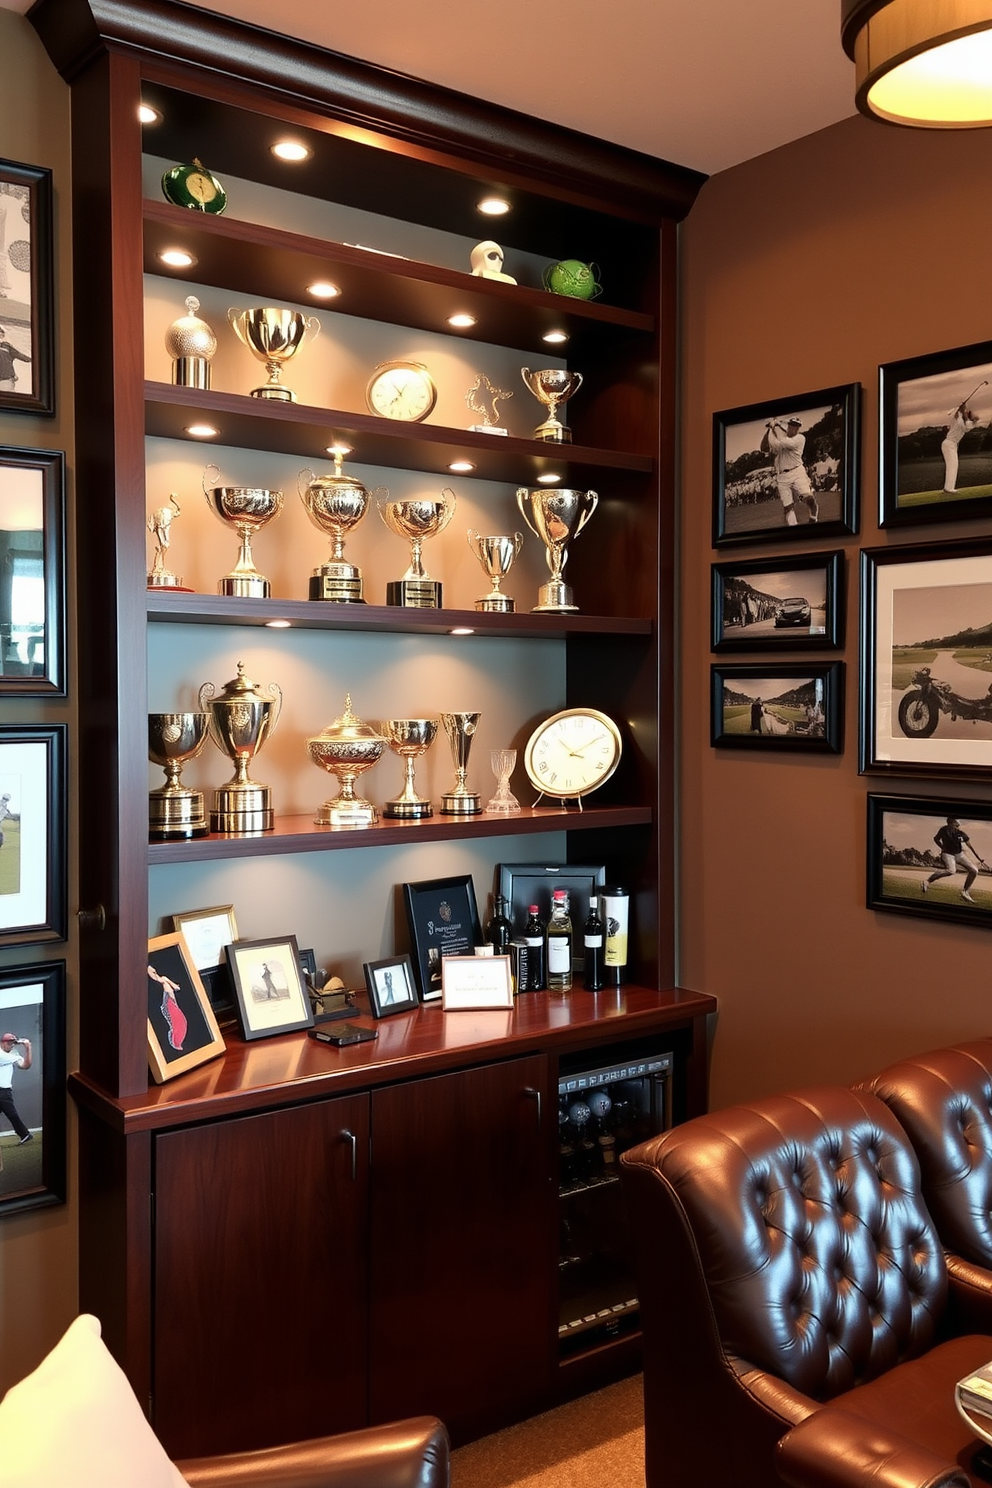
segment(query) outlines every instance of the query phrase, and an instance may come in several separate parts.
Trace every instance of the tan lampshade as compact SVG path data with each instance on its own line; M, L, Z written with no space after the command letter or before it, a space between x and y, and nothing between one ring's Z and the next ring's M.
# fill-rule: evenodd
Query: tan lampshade
M877 0L842 0L842 38L845 49L856 65L856 103L861 112L899 124L938 128L966 128L992 125L992 0Z

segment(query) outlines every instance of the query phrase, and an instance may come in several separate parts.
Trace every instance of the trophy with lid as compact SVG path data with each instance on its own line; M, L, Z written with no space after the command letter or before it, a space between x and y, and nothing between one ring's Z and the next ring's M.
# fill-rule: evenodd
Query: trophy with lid
M396 499L377 503L380 516L389 531L411 543L411 562L403 578L387 583L387 605L407 607L442 608L442 583L430 578L423 566L422 547L425 541L443 532L454 514L456 499L453 491L445 487L438 498Z
M188 314L174 321L166 331L165 348L173 360L172 381L173 385L206 390L210 390L210 361L216 353L218 343L216 336L208 324L197 316L200 301L192 295L185 299Z
M332 450L334 461L334 475L318 476L310 469L301 470L298 477L298 490L310 521L332 539L332 552L329 560L313 570L309 583L309 599L341 603L364 603L362 570L344 560L344 539L365 517L372 496L386 498L389 493L384 487L370 493L358 479L342 474L342 462L348 448L336 445Z
M272 829L274 822L270 787L251 781L248 772L252 760L276 726L282 704L282 693L277 684L269 684L267 698L245 674L244 663L238 662L238 677L225 684L223 692L218 696L213 683L204 683L199 690L200 710L209 715L209 730L213 743L235 763L235 773L229 782L215 790L210 817L211 831L239 834L252 834Z
M243 311L232 308L228 310L228 320L238 338L256 358L264 364L269 374L268 382L250 391L252 397L270 400L298 402L297 394L281 383L282 366L300 351L308 337L312 340L319 334L321 323L315 316L304 316L301 312L273 307L257 307Z
M529 527L544 542L546 561L551 574L551 580L540 588L535 612L568 613L578 610L571 587L561 577L567 560L567 543L578 536L595 511L599 499L597 492L558 488L543 487L538 489L518 488L516 495L519 509Z
M387 740L353 713L351 695L347 693L344 713L318 735L307 739L306 747L313 762L337 778L340 786L339 793L322 804L315 818L315 825L339 828L371 826L377 822L378 816L373 803L355 794L355 782L360 775L377 763L386 748Z
M208 736L208 716L202 712L154 713L148 715L148 754L151 761L165 770L167 783L149 792L149 836L152 841L185 840L205 835L208 829L202 792L184 786L181 781L182 767L201 753Z
M220 470L216 465L208 465L204 471L202 481L204 493L211 510L223 522L234 528L241 542L241 549L237 563L229 573L218 581L218 592L223 595L244 598L268 598L271 590L270 582L255 567L251 550L251 537L278 514L283 504L282 491L259 488L206 484L219 478Z

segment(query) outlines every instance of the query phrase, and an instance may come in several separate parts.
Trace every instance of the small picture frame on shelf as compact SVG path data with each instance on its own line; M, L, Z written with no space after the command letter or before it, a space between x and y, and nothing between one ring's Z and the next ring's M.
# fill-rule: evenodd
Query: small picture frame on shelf
M809 541L812 537L845 535L857 532L861 386L854 383L721 411L713 414L713 546L774 541Z
M54 389L53 247L52 170L0 159L0 354L0 411L50 415L55 412Z
M717 665L711 668L711 744L715 747L840 754L842 747L843 662L825 664L783 664L772 661L763 665Z
M868 820L867 908L938 919L992 930L992 803L934 798L868 795Z
M304 986L298 945L295 935L278 939L239 940L227 948L226 954L233 981L242 1035L246 1041L313 1027L314 1012Z
M222 1054L227 1047L181 931L150 939L148 943L147 991L147 1027L149 1066L155 1082L164 1083Z
M364 964L363 968L372 1014L377 1019L416 1008L419 1004L411 960L408 954Z
M65 457L61 451L1 447L0 452L0 541L6 578L0 585L0 696L65 697Z
M483 940L472 875L458 877L408 883L403 885L415 976L421 1000L425 1002L439 1000L442 995L442 959L451 955L473 955L475 946Z
M67 811L66 778L67 725L57 724L45 726L0 726L0 947L65 940L66 936L66 833Z
M236 919L233 905L224 905L172 915L173 929L183 933L188 948L212 1007L221 1021L228 1021L235 1016L234 996L230 973L225 956L226 947L238 939Z
M0 1089L5 1101L0 1110L5 1119L0 1137L0 1217L64 1202L66 1194L66 1055L65 1032L65 962L54 961L6 968L0 972L0 1030L14 1039L0 1038L0 1062L11 1069L10 1085Z
M445 1012L493 1009L512 1009L514 1004L510 960L510 956L459 956L445 958L442 963L442 1007Z
M842 643L844 553L837 551L713 565L712 574L712 647L713 651L831 649Z

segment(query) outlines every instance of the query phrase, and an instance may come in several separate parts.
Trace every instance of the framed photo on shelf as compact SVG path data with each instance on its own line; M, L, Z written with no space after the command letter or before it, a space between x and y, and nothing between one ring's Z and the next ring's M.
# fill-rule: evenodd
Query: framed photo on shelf
M842 747L843 662L837 661L827 664L714 665L711 669L711 745L719 747L841 753Z
M463 956L445 958L442 964L442 1004L444 1012L493 1009L512 1009L514 1004L509 956Z
M314 1012L303 982L299 950L295 935L277 939L238 940L226 948L226 953L233 980L242 1035L247 1041L312 1027L314 1023Z
M0 159L0 410L50 415L54 413L53 230L51 170Z
M3 1033L13 1033L13 1040L0 1038L0 1065L10 1069L10 1085L0 1086L0 1114L5 1118L0 1133L0 1216L64 1202L66 1191L66 1111L65 962L54 961L6 968L0 972L0 1023Z
M851 534L857 532L861 386L854 383L721 411L713 414L713 541L715 546Z
M378 1019L386 1016L416 1008L419 1004L411 960L408 955L395 957L364 964L363 968L373 1017Z
M42 726L0 726L0 947L62 940L66 939L66 835L67 813L66 778L66 724Z
M861 771L897 770L904 773L988 776L992 761L992 557L992 540L862 550L862 630L864 715L862 720Z
M0 552L3 556L3 578L0 582L0 696L40 695L48 697L65 697L65 544L64 457L63 452L0 447Z
M233 904L172 915L173 930L181 931L214 1012L225 1021L231 1021L235 1013L234 995L230 972L225 956L226 947L238 939L238 935Z
M940 919L992 929L992 803L938 798L891 797L868 794L867 904L869 908Z
M844 553L836 551L822 554L811 553L774 559L713 565L712 573L712 650L717 651L837 648L843 640L843 593Z
M885 527L986 517L992 514L992 342L987 342L885 364L879 368L880 444L880 525Z
M415 977L422 1002L440 1000L442 993L441 960L448 955L472 955L476 945L481 943L482 935L472 875L464 875L459 877L407 883L403 885Z
M515 936L521 935L531 904L537 904L541 918L546 923L551 914L553 892L556 887L568 890L573 929L573 973L584 969L584 951L580 929L587 915L590 899L598 894L606 882L605 865L528 863L497 864L497 892L506 897L507 913Z
M226 1047L198 973L181 931L151 939L148 944L147 993L147 1032L150 1070L156 1083L163 1083L223 1053Z

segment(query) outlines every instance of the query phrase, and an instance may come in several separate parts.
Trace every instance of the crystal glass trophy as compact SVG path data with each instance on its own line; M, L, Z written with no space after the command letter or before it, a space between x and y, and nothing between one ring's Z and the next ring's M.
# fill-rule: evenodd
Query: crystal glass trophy
M267 598L270 593L270 583L255 567L251 551L251 537L278 514L283 504L283 492L260 488L229 486L208 486L207 482L218 479L220 472L216 464L205 468L202 479L203 490L210 508L219 519L234 528L241 542L241 550L235 567L218 582L218 593L236 597Z
M441 813L451 815L471 815L480 813L482 809L480 793L469 790L466 785L468 762L472 743L481 713L459 712L441 714L441 721L448 738L456 771L456 780L452 788L442 794Z
M351 694L347 694L344 713L317 736L307 739L306 746L313 762L337 778L340 785L339 794L322 804L315 818L315 825L338 827L364 827L377 823L378 815L372 802L355 794L354 785L359 776L377 763L386 748L387 739L352 713Z
M172 492L168 503L150 513L146 522L147 529L156 538L156 547L151 568L146 575L147 588L169 588L186 592L182 579L166 566L166 554L171 542L171 525L181 510L177 497Z
M246 675L243 663L239 662L237 677L226 684L220 696L212 683L204 683L199 690L200 709L209 715L209 729L212 740L235 764L235 773L227 784L215 790L209 825L213 831L245 835L270 830L274 824L270 787L251 781L248 772L252 760L276 726L282 705L282 693L277 684L269 684L267 698Z
M470 528L467 534L468 544L479 560L491 582L492 586L489 594L475 602L475 610L480 611L511 613L515 610L515 600L501 592L500 583L507 574L514 560L518 556L523 543L523 533L517 532L511 537L503 535L482 535Z
M540 588L535 612L568 613L578 609L570 586L563 582L562 574L567 560L567 543L580 534L598 505L598 494L593 491L581 491L564 488L541 487L536 489L518 488L516 495L519 509L529 527L545 544L547 564L551 574L551 580Z
M483 422L469 426L469 432L475 432L506 436L509 431L498 424L497 405L512 397L514 393L495 387L486 374L480 373L472 387L465 395L465 401L472 412L481 416Z
M383 487L372 493L358 480L342 473L343 451L334 453L335 470L332 476L318 476L310 469L300 470L297 488L310 520L332 539L332 552L329 560L313 570L309 584L309 599L343 603L364 603L362 570L344 560L344 539L365 517L372 496L386 498L389 492Z
M496 792L486 805L485 811L507 814L519 812L521 808L519 802L510 790L509 782L516 764L517 754L516 749L501 749L491 751L491 767L497 781Z
M236 335L254 356L264 364L269 375L267 382L251 391L251 397L296 402L298 396L281 382L282 366L299 352L308 337L312 340L319 334L321 322L314 316L304 316L301 312L273 307L260 307L242 311L232 308L228 312L228 319Z
M172 385L210 390L210 362L217 350L217 338L209 325L198 317L200 301L192 295L185 299L187 314L174 321L167 330L165 338L166 349L173 361L172 372Z
M411 546L411 562L403 578L387 583L387 605L426 608L442 608L442 583L430 578L423 566L422 547L424 542L444 531L454 513L456 501L454 492L445 487L438 499L428 498L395 499L377 503L380 517L392 533L409 541Z
M564 369L547 369L532 371L528 368L521 368L521 375L526 385L538 400L545 404L549 410L548 418L534 431L534 438L542 441L559 443L572 441L571 431L562 424L558 417L558 410L582 385L583 377L581 373Z
M387 719L380 722L379 727L394 752L404 761L405 781L403 790L399 796L386 802L382 809L383 817L401 819L421 819L433 815L432 802L417 793L415 783L415 762L433 745L437 732L437 719Z
M202 792L183 786L180 777L184 765L201 753L208 736L208 715L203 712L155 713L148 715L148 754L151 761L165 769L166 783L149 793L149 836L152 841L184 840L206 835L208 829Z

